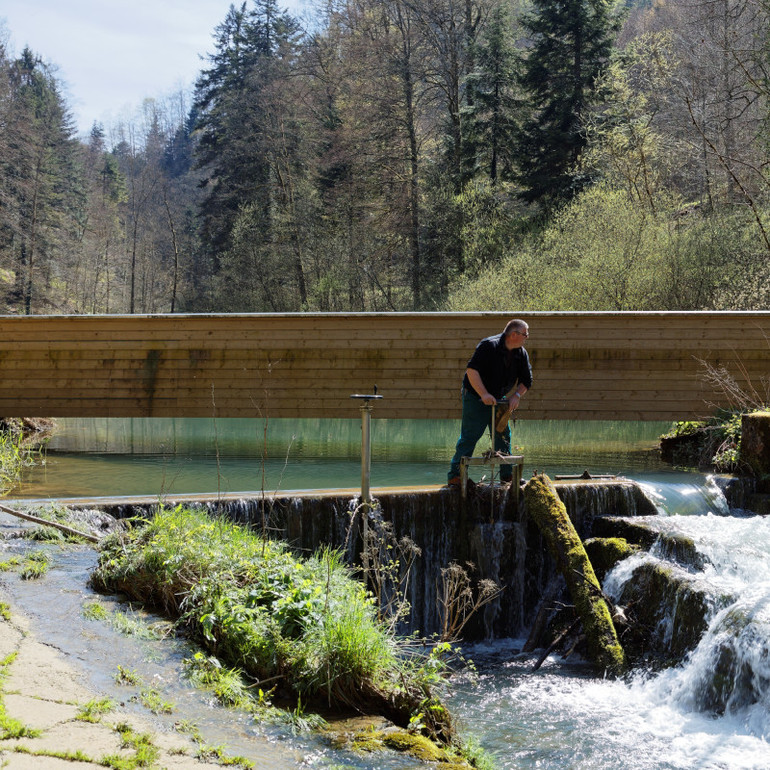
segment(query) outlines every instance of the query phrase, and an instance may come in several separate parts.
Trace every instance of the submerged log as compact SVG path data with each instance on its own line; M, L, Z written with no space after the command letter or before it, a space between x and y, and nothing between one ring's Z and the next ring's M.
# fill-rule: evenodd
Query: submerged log
M559 569L565 579L586 637L588 655L597 666L608 674L617 675L623 672L626 664L624 651L619 642L608 605L582 543L550 479L543 475L534 477L524 486L524 497L527 513L538 526Z

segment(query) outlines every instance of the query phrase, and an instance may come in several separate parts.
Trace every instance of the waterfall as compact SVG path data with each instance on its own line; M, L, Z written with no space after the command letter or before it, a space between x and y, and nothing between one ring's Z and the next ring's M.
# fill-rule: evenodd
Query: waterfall
M411 612L398 624L399 631L429 637L442 632L442 610L440 596L444 570L454 562L467 572L473 587L483 580L492 581L502 588L502 593L476 613L462 631L465 639L486 639L514 637L525 633L535 616L543 590L555 574L555 567L545 548L539 531L527 518L517 496L508 488L491 488L481 485L464 502L456 490L442 489L409 493L387 492L378 497L376 512L369 511L368 530L389 539L394 548L405 539L421 552L402 588ZM317 497L299 496L207 499L191 503L284 541L300 553L309 554L324 546L342 550L349 564L360 567L363 562L363 512L355 498L321 494ZM600 516L646 516L656 514L656 507L633 481L632 480L557 482L556 486L581 536L590 536L594 521ZM118 517L147 515L153 506L149 502L142 507L117 504L105 508ZM393 588L377 586L384 601L392 597Z
M672 574L676 569L685 573L691 587L709 598L701 603L703 629L680 665L661 673L656 680L664 693L682 707L715 714L739 715L756 723L762 734L770 731L770 559L770 519L758 516L726 516L707 513L699 515L676 515L660 518L652 524L660 535L651 553L630 558L616 567L606 578L604 589L619 601L627 586L638 580L646 564L663 563ZM662 644L671 644L683 592L681 585L660 609ZM665 542L673 538L690 540L700 558L682 567L660 557L667 552Z

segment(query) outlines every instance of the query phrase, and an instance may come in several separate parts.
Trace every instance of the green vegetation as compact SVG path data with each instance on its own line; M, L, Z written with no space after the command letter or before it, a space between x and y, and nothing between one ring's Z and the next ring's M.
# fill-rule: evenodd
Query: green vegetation
M51 556L45 551L35 551L23 557L15 556L0 562L0 571L4 571L13 570L17 571L23 580L37 579L46 574L50 566L51 560Z
M33 464L32 456L29 450L23 447L23 436L18 432L0 428L0 496L6 494L21 478L23 470Z
M123 685L139 686L141 683L141 678L137 673L137 672L131 669L127 669L120 665L118 665L117 670L114 676L116 683Z
M137 699L143 706L155 714L169 714L174 712L174 705L170 702L164 700L163 695L159 689L152 687L144 687L141 690Z
M175 617L219 660L241 670L254 681L254 689L272 690L275 698L290 698L297 704L356 709L385 716L403 727L415 726L436 740L451 741L453 732L449 715L433 693L441 663L438 656L410 658L402 655L396 638L377 621L374 604L360 583L354 580L335 553L323 552L303 561L294 557L285 545L263 539L240 527L220 519L212 520L202 512L179 509L159 511L147 525L106 539L91 583L100 591L119 591ZM227 697L240 697L230 682Z
M760 260L749 221L738 214L705 216L698 210L684 218L682 212L689 208L681 198L662 193L653 212L616 183L606 181L589 188L557 212L542 228L511 244L499 262L456 282L445 306L452 311L484 310L493 307L519 307L543 310L692 310L725 307L749 308L755 305L738 298L762 289L755 276L749 277L734 256L737 251L747 254L746 260Z
M711 468L725 472L735 471L740 466L741 414L728 414L701 421L678 421L673 423L669 431L661 437L661 443L663 459L676 465L688 467Z
M156 622L149 624L141 617L137 617L131 604L121 609L108 610L98 601L92 601L85 604L83 608L83 616L88 619L105 622L123 635L143 639L154 640L164 638L174 630L168 623Z
M28 737L36 737L40 732L28 727L19 721L8 716L3 698L3 689L8 673L8 669L17 656L17 652L12 652L0 661L0 740L5 740L13 738Z
M37 518L68 527L76 532L83 530L83 522L75 517L67 507L56 503L52 503L35 508L34 514ZM32 528L25 536L30 539L44 542L65 543L80 543L85 542L83 538L71 532L67 532L54 526L49 527L41 524Z
M104 714L108 713L115 708L115 704L110 698L99 698L87 702L80 707L76 719L80 721L91 722L99 722Z
M770 306L770 169L766 129L770 111L764 38L770 12L766 3L738 5L728 13L711 3L682 7L671 4L477 0L421 3L370 0L314 7L302 24L273 0L252 0L225 11L186 111L182 97L146 100L136 121L94 126L86 142L76 138L56 70L45 52L8 50L13 29L0 36L0 79L8 93L0 102L0 145L4 166L0 231L15 233L0 243L0 282L5 312L30 313L434 310L445 304L457 309L756 309Z
M115 730L120 734L122 747L133 750L134 754L127 758L116 755L109 755L102 758L99 763L114 770L132 770L143 767L152 767L158 758L160 753L157 747L153 744L151 735L147 733L137 733L129 724L121 723L115 726Z
M246 758L239 756L229 756L222 746L209 746L199 742L195 757L204 761L214 760L219 764L223 766L231 767L250 768L254 767L254 763Z

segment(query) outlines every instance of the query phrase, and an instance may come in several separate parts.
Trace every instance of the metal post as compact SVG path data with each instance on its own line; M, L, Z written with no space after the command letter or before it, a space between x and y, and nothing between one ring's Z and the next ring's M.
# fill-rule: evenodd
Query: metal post
M361 451L361 503L360 507L362 512L362 553L364 581L368 582L369 572L368 532L369 528L368 520L372 501L370 491L371 445L371 432L370 427L372 406L369 402L373 399L381 399L382 396L377 395L377 386L374 385L374 394L370 395L358 394L352 394L350 398L362 399L363 403L361 407L362 430Z
M350 398L362 399L363 403L361 407L362 431L361 454L361 502L367 506L371 504L370 483L371 457L371 427L370 429L372 407L371 400L380 399L384 397L377 394L377 386L375 385L373 394L352 394Z
M365 504L371 504L370 485L371 457L371 444L370 427L372 406L367 399L361 407L362 431L361 458L361 502Z

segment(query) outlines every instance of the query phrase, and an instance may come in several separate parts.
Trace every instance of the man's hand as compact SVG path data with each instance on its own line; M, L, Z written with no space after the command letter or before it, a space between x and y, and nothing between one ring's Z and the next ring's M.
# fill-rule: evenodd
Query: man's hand
M487 392L480 398L485 405L492 406L497 404L497 400L491 393Z

